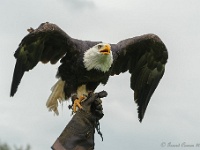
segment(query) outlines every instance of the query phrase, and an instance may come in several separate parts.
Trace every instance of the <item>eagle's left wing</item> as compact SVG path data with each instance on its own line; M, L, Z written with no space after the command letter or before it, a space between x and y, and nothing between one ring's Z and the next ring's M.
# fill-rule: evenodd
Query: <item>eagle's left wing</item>
M140 36L133 38L128 39L121 41L117 44L111 45L114 58L114 61L110 71L111 71L111 75L117 75L124 72L128 70L131 75L131 87L134 92L134 99L138 106L138 116L140 123L143 118L148 104L150 99L165 71L165 65L167 61L168 57L168 53L166 48L163 42L156 35L152 34L148 34L146 35Z
M13 96L17 90L17 88L25 72L30 70L34 68L40 61L44 63L51 62L51 64L54 64L64 56L67 52L71 52L72 53L76 51L75 46L74 47L75 43L77 40L73 39L70 37L60 28L57 25L49 23L43 23L36 29L28 29L29 33L29 34L24 37L16 50L14 55L16 59L15 70L14 68L13 78L12 82L10 95Z

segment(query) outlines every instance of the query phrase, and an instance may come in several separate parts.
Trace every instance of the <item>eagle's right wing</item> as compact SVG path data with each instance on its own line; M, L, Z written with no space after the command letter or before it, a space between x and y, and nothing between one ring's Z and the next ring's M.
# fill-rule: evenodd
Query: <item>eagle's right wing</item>
M36 66L39 61L46 63L50 61L51 64L55 64L58 60L64 56L66 52L73 51L74 43L72 39L62 30L57 26L54 24L46 23L42 23L38 28L34 30L32 28L28 30L30 33L22 39L21 44L20 42L19 46L14 55L16 59L16 63L13 75L13 78L11 87L10 96L14 96L17 90L17 88L22 78L25 71L28 71L32 69Z
M114 57L114 61L111 70L111 75L117 75L124 72L128 71L131 75L130 84L132 90L134 90L134 99L138 106L138 117L141 122L143 118L146 110L146 109L151 97L158 85L165 71L165 65L168 59L168 54L167 49L165 45L157 35L151 34L147 34L145 35L139 36L123 40L118 43L119 44L112 45L112 50Z

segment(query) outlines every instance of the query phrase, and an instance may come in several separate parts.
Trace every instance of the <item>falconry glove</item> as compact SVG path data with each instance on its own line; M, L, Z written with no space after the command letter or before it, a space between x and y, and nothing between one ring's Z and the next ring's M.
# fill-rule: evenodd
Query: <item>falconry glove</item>
M78 110L71 120L65 128L52 147L53 150L90 150L94 149L94 137L95 129L96 127L98 133L102 136L99 126L99 121L103 116L104 115L102 111L103 109L101 104L102 102L100 98L107 96L107 92L103 91L102 92L96 93L91 93L89 94L87 99L82 103L83 109Z

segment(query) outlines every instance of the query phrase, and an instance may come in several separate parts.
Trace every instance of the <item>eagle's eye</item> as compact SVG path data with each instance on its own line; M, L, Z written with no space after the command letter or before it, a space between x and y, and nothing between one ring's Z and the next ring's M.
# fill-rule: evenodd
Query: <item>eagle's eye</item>
M102 47L102 45L98 45L98 49L101 49Z

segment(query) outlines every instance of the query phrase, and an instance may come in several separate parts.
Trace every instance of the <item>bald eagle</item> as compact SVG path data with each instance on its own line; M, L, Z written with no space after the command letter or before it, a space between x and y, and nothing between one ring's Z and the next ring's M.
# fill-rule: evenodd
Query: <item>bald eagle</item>
M38 62L55 64L60 60L61 65L60 65L56 76L58 79L57 83L52 88L52 92L47 102L47 107L51 110L58 114L57 106L59 101L67 100L71 97L75 96L77 101L74 104L73 110L76 111L77 106L81 108L81 102L89 92L94 92L99 84L106 84L110 76L118 75L127 71L131 74L130 82L130 86L134 93L134 99L138 106L138 116L140 123L142 120L149 101L165 71L165 67L168 57L168 53L166 47L157 35L151 34L147 34L123 40L115 44L104 43L100 41L85 41L72 38L56 25L46 22L48 23L43 23L36 29L31 28L27 30L30 32L22 40L14 55L16 60L11 87L10 96L14 96L17 90L19 84L25 72L34 68L38 63Z

